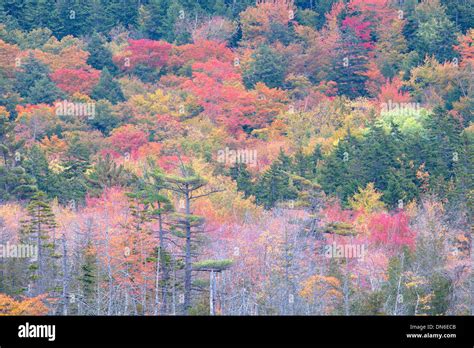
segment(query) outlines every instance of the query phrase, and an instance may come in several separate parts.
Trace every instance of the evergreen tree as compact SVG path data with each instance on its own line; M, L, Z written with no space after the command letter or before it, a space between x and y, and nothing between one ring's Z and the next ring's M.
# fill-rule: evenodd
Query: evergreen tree
M19 92L22 97L26 97L31 89L35 84L38 81L44 78L46 78L50 71L48 67L30 53L28 57L21 61L21 66L16 72L15 90Z
M245 86L249 89L253 88L257 82L264 82L268 87L273 88L282 87L286 72L286 66L284 57L273 50L273 49L266 45L261 45L253 55L253 60L248 68L244 71L243 78Z
M69 203L73 201L75 205L84 200L85 194L86 196L88 186L87 185L86 172L90 167L90 150L87 145L81 142L77 136L71 142L68 150L66 154L67 158L64 164L65 169L60 176L62 192L58 197L62 203Z
M192 167L181 164L179 176L173 175L158 174L157 176L163 184L164 188L178 195L183 202L182 212L173 214L173 233L185 239L184 254L184 295L183 314L188 314L192 305L192 286L193 268L192 270L193 259L196 254L196 247L195 243L196 235L200 230L204 222L203 217L192 214L191 202L202 197L208 196L221 190L217 189L202 193L208 182L197 174Z
M42 103L49 104L53 104L55 101L63 99L65 96L64 92L57 87L51 80L49 77L43 77L35 82L33 86L29 89L27 97L28 102L32 104L38 104Z
M291 159L280 149L279 156L267 171L265 171L258 181L255 190L256 202L263 205L267 209L271 208L278 202L294 199L297 197L297 191L290 177L290 173L292 172L292 166Z
M44 153L38 145L34 145L29 150L25 159L23 165L27 173L34 177L39 190L40 190L46 193L51 197L54 197L54 194L50 196L50 192L54 192L55 185L53 185L51 178L52 173L50 172L47 159Z
M339 142L335 150L329 156L324 159L324 162L318 175L318 181L321 185L326 193L330 195L335 195L343 202L347 202L348 198L352 196L357 191L358 187L365 187L367 182L364 178L360 161L361 157L360 150L361 145L358 140L349 133L346 137Z
M139 10L139 27L144 34L150 39L157 40L164 38L173 32L173 27L174 23L167 17L170 0L151 0L146 4L141 6ZM160 26L155 24L160 23Z
M454 24L448 17L446 13L446 8L441 4L439 0L433 0L431 1L425 1L419 4L415 9L414 14L417 27L411 40L411 46L417 51L420 61L423 61L426 55L430 56L434 55L438 61L443 62L450 60L454 57L453 45L456 45L456 29Z
M0 114L0 155L2 158L0 162L0 201L5 201L15 197L20 199L29 198L37 189L34 180L25 170L22 166L23 157L21 151L24 144L24 140L16 141L14 134L14 124L8 118L8 113L6 114Z
M97 162L94 166L90 174L88 175L87 180L90 185L95 193L99 194L104 189L116 186L124 186L128 184L132 179L131 175L124 169L123 165L118 165L111 157L108 153L105 158L99 158Z
M367 95L365 84L368 78L365 74L367 70L368 58L368 54L367 49L363 46L361 41L356 35L352 29L348 27L341 28L341 33L336 50L336 54L335 58L332 62L332 68L329 74L329 79L337 83L338 94L354 98Z
M95 300L94 295L96 291L97 282L99 281L97 273L97 257L93 251L93 247L91 242L89 241L83 253L83 261L80 270L79 282L81 290L82 300L89 309L93 305ZM89 314L95 314L94 312Z
M105 100L100 100L96 102L95 109L95 116L92 118L88 118L87 123L91 125L95 129L97 129L106 136L110 135L111 131L119 126L121 122L118 113L114 111L112 105L109 101Z
M112 54L104 45L105 42L98 33L94 33L91 38L87 46L87 50L88 50L90 54L87 60L87 64L91 65L94 69L102 70L106 67L113 74L117 69L112 60Z
M22 29L26 31L30 31L37 28L51 28L54 24L54 17L53 17L55 10L54 2L48 1L38 1L34 2L30 1L25 1L21 9L21 15L16 17Z
M423 151L423 155L426 160L426 170L434 177L441 177L447 180L454 177L455 173L455 167L457 163L457 159L461 158L465 155L463 149L461 135L462 129L462 125L460 121L452 116L444 109L440 107L436 107L431 116L426 122L426 127L429 131L428 140L424 145Z
M101 72L101 76L98 84L93 88L91 96L93 98L96 100L104 99L109 100L113 104L115 104L125 100L125 99L120 86L118 82L114 80L106 66Z
M253 186L250 173L247 169L246 163L235 163L230 169L230 177L237 183L237 187L238 191L244 192L244 197L246 198L253 195Z
M39 191L31 199L27 207L27 215L26 219L22 221L22 230L21 228L22 242L25 244L34 245L37 249L37 261L31 264L30 269L31 274L30 279L32 283L30 287L31 295L36 296L44 293L54 288L53 282L55 269L54 264L55 250L53 236L56 225L54 214L49 204L45 193Z

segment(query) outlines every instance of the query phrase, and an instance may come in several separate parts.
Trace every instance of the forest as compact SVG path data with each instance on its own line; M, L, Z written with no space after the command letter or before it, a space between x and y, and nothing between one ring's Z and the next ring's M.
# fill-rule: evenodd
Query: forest
M474 3L468 0L0 0L0 315L438 315L470 315L474 313L472 264L474 97Z

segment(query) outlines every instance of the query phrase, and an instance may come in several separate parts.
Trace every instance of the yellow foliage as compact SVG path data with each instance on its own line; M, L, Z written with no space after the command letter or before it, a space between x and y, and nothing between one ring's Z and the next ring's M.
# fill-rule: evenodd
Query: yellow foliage
M349 201L350 206L354 210L362 210L367 213L370 213L374 211L379 211L385 208L384 203L380 201L382 194L374 188L374 183L368 183L365 189L359 187L358 191Z
M0 294L0 316L19 315L45 315L48 313L48 309L43 302L44 295L17 301L10 297L4 294Z
M321 291L326 289L327 291L326 296L338 297L341 295L339 289L341 285L340 280L334 277L330 276L313 275L303 282L303 286L300 292L301 296L311 301L314 295L315 290Z

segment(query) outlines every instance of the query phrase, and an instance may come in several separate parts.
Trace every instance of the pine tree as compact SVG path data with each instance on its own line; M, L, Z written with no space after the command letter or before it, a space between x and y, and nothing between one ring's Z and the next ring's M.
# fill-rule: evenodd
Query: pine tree
M37 191L37 187L34 180L25 170L22 166L23 157L20 151L24 144L24 140L16 141L14 134L14 123L8 120L8 113L0 114L0 155L3 159L0 163L0 201L8 200L14 197L21 199L27 198Z
M97 257L94 252L92 247L92 243L89 241L86 247L83 252L83 261L80 270L79 282L81 290L82 300L89 309L94 303L94 297L98 280L97 273Z
M367 70L368 58L368 54L367 50L351 28L347 27L342 29L336 50L336 56L332 63L332 68L328 78L337 83L338 94L354 98L367 95L365 84L368 78L365 74Z
M131 179L124 169L123 165L118 165L111 157L108 153L105 158L99 158L97 162L94 166L92 172L88 175L87 180L90 185L94 191L98 193L107 188L118 186L125 186L130 179Z
M18 69L16 73L15 90L19 92L22 97L27 97L30 90L35 84L38 81L44 78L46 78L50 71L48 67L30 53L28 57L21 61L20 69Z
M253 195L253 186L250 172L249 172L245 163L235 163L230 169L230 177L237 183L237 187L238 191L244 192L244 197L246 198Z
M159 244L155 251L157 255L156 275L155 314L159 311L161 314L168 313L170 278L170 273L172 265L171 258L173 257L169 249L166 234L169 233L169 228L166 228L169 216L174 210L171 202L164 190L166 188L163 173L153 162L148 162L151 166L150 170L146 171L144 175L145 185L143 192L144 204L148 204L151 209L151 217L158 221L158 228ZM158 287L161 286L161 307L158 306L159 298Z
M21 234L23 243L35 246L37 251L37 261L33 263L30 267L32 285L31 289L32 291L30 295L35 296L42 294L53 289L53 285L55 266L54 268L55 247L54 232L56 227L55 216L47 200L47 196L44 192L38 191L31 199L27 207L27 217L22 222Z
M58 198L63 203L69 203L73 201L75 205L84 200L88 188L87 183L86 173L90 167L90 150L86 144L82 143L78 137L74 137L71 141L69 148L66 154L66 159L64 163L65 169L60 175L60 179L62 183L62 187L61 193Z
M170 5L170 0L151 0L146 4L141 6L139 10L139 27L143 33L145 33L148 38L155 40L163 39L168 35L173 32L173 28L168 20L167 16L167 12ZM156 25L156 23L160 23L160 25Z
M258 181L255 190L256 202L263 205L267 209L271 208L278 202L294 199L297 197L297 191L293 184L290 174L292 171L292 162L290 157L288 157L281 148L280 151L279 156L267 171L265 171Z
M457 161L456 158L461 158L464 154L461 137L462 127L461 122L448 113L446 110L440 107L436 107L431 116L427 121L426 127L429 131L428 139L423 150L424 157L426 158L426 169L435 177L442 177L447 180L455 176L454 169Z
M87 46L87 50L88 50L90 54L87 60L87 64L91 65L94 69L102 70L106 67L112 73L116 72L117 69L112 60L112 55L110 51L104 46L105 40L104 41L98 33L94 33L91 38Z
M249 89L253 88L257 82L264 82L268 87L273 88L282 87L286 72L286 65L283 56L279 54L266 45L261 45L253 56L253 60L250 64L249 68L244 71L243 78L245 86Z
M93 98L96 100L104 99L109 100L112 104L116 104L120 102L125 100L123 93L120 86L118 82L114 80L106 66L101 72L101 76L99 82L93 89L91 96Z
M38 104L42 103L49 104L53 104L55 101L63 99L65 96L64 92L57 87L51 80L49 77L43 77L35 82L33 86L30 88L26 97L29 103L34 104Z
M342 202L346 203L348 199L355 193L358 187L363 186L367 183L362 172L363 165L359 162L362 157L360 154L361 146L358 140L349 133L346 137L339 142L335 150L328 156L325 159L322 167L318 174L318 181L321 185L327 194L337 196Z
M193 168L185 165L181 163L180 172L180 176L168 175L162 174L158 176L162 181L165 189L177 194L183 201L184 205L183 212L173 214L174 228L174 233L179 236L185 239L185 245L184 250L185 254L184 267L184 295L183 314L188 314L192 304L192 286L193 268L192 270L193 259L196 253L195 240L204 222L203 218L192 213L191 203L196 199L207 196L220 191L219 189L215 189L202 193L208 182L200 176L196 174Z
M441 4L439 0L433 0L420 3L415 9L414 14L414 18L417 23L416 29L412 38L411 44L418 54L420 62L424 60L426 55L431 56L435 56L437 60L443 63L447 60L451 60L454 56L453 45L456 45L456 29L454 23L450 20L446 14L446 8Z

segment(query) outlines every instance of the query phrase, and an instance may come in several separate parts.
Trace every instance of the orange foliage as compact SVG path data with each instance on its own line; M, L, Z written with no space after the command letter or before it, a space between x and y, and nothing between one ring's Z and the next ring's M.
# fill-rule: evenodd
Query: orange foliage
M0 294L0 316L32 315L45 315L48 313L48 309L43 302L45 295L38 296L33 298L29 298L22 300L16 300L4 294Z

